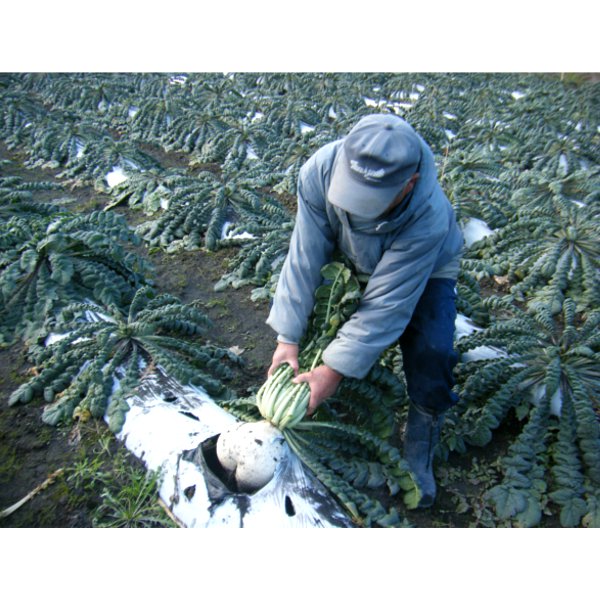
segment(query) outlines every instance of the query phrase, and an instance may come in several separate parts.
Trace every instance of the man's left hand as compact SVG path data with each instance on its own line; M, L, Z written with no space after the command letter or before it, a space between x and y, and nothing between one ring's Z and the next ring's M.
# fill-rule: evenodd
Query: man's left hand
M305 382L309 384L311 392L307 416L312 415L321 403L334 394L343 376L326 365L322 365L309 372L302 373L293 379L293 383L300 383Z

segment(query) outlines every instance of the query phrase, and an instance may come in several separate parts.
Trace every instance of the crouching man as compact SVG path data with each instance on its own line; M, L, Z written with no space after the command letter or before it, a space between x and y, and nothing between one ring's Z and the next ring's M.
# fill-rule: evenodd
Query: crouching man
M435 501L436 487L432 466L433 452L438 441L443 414L458 400L452 389L454 382L452 372L457 360L453 345L456 313L455 288L463 240L452 206L440 187L431 149L406 121L392 114L376 114L362 118L343 139L325 145L310 157L299 173L297 216L288 254L282 269L267 323L276 331L278 344L272 359L269 375L282 363L289 363L296 372L295 382L308 382L311 392L308 414L312 414L320 404L334 393L343 377L363 378L385 349L399 341L410 403L404 439L404 455L423 492L419 508L429 507ZM316 288L321 284L321 268L330 261L336 248L345 254L359 273L368 275L369 279L357 311L340 329L336 338L323 353L323 365L298 376L298 345L305 330L313 307Z

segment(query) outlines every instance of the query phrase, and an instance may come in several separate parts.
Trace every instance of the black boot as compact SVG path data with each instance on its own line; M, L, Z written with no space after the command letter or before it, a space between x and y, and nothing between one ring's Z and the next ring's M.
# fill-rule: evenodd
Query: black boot
M404 438L404 457L410 468L422 493L422 497L417 508L428 508L434 503L436 492L436 485L433 470L433 459L434 451L439 441L443 415L430 413L410 402Z

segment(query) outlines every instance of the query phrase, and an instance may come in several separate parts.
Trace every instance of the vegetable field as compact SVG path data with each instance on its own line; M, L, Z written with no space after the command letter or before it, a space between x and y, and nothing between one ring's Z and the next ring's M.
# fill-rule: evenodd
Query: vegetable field
M535 74L237 73L60 74L22 73L0 75L0 351L2 355L2 471L2 503L18 500L50 474L39 465L26 481L22 461L29 448L18 436L22 426L40 447L58 448L66 465L74 445L54 441L102 427L118 433L128 415L128 397L151 371L160 369L181 383L203 387L220 406L242 420L276 419L290 448L337 499L358 526L593 527L600 525L600 110L600 83ZM419 494L399 453L407 402L399 348L390 347L364 380L345 379L334 397L311 418L301 420L306 393L275 416L271 397L261 388L276 341L264 322L294 224L295 190L299 168L317 148L346 134L359 117L376 112L392 112L408 120L433 148L441 184L457 212L467 243L458 284L458 299L456 391L461 399L445 420L437 464L439 497L432 511L412 511ZM300 358L308 369L358 305L362 283L341 255L326 268ZM54 496L46 489L35 500L52 506ZM40 521L4 521L4 525L40 525Z

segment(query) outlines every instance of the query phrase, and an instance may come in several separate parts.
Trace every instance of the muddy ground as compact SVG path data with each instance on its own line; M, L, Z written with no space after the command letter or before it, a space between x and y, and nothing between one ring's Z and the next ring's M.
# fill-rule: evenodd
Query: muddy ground
M0 511L21 499L45 481L49 476L58 472L53 482L8 517L0 520L0 526L5 528L30 527L93 527L108 476L120 477L125 463L129 469L143 470L138 461L124 450L100 420L52 427L41 422L43 402L38 400L26 405L8 406L7 400L11 392L26 379L29 368L23 346L17 345L0 353ZM230 384L239 395L245 395L248 389L260 385L264 379L275 345L274 334L265 323L269 304L251 302L249 288L216 292L212 289L225 270L227 260L236 250L226 249L215 252L199 251L170 254L137 248L154 265L156 289L179 296L184 302L197 301L214 324L207 336L214 344L227 348L235 346L243 350L244 365ZM495 443L486 449L479 449L466 456L451 456L448 462L438 465L439 494L435 506L431 510L413 511L409 516L411 523L419 527L464 527L495 526L493 519L480 496L497 474L497 461L504 447L503 432L499 430ZM0 162L9 158L11 162L0 167L2 175L17 175L26 180L52 180L55 174L47 170L27 169L22 166L24 156L9 151L0 142ZM91 210L104 208L109 198L89 187L73 190L81 209ZM184 165L185 157L161 155L161 164L170 161L172 167ZM131 223L138 222L141 215L122 207L117 208ZM382 502L393 504L396 499L381 497ZM154 526L165 524L156 519ZM292 210L293 199L287 199ZM115 456L120 457L116 467Z

